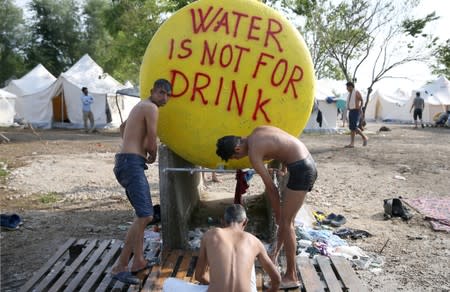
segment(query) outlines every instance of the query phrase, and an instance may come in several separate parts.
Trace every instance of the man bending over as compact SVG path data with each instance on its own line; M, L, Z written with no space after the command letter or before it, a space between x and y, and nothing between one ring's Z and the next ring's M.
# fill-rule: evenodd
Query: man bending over
M303 203L306 195L312 188L317 177L316 165L307 148L299 139L278 128L270 126L261 126L254 129L248 137L230 136L223 137L218 140L216 154L224 160L233 159L240 159L248 156L253 168L261 177L265 185L270 202L275 215L276 222L279 226L277 237L277 243L271 256L274 263L276 263L280 251L284 244L286 256L287 268L280 287L284 289L294 288L299 286L296 269L296 238L294 226L294 220ZM280 202L280 194L265 165L265 161L276 160L282 163L288 169L289 177L287 187L284 191L281 206Z

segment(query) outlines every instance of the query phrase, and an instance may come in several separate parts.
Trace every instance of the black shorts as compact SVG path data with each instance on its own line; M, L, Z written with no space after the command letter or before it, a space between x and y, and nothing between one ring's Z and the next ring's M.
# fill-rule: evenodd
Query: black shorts
M421 121L422 119L422 109L418 108L420 109L414 109L413 117L415 121L416 121L418 117Z
M289 178L287 186L289 189L299 191L307 191L307 192L311 191L315 182L317 178L317 171L316 167L315 162L311 156L312 155L308 155L308 157L302 160L288 164L287 166L289 174Z

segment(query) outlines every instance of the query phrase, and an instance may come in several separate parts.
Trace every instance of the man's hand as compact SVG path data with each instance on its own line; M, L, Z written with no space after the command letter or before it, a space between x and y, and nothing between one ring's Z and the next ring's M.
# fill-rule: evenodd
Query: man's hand
M151 154L147 153L146 163L151 164L154 162L155 162L156 158L156 155L154 158Z

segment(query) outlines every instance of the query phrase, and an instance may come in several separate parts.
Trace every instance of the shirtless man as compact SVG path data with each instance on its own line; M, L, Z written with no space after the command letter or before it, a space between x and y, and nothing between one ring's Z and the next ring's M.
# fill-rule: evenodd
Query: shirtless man
M116 153L114 172L119 183L125 188L126 194L131 204L135 210L136 217L129 229L118 262L112 269L113 278L122 282L129 284L139 284L140 281L136 274L149 267L151 263L145 259L143 251L144 231L148 223L152 222L153 214L153 207L150 194L150 188L144 170L148 169L146 163L150 164L155 161L157 153L157 125L159 113L158 108L166 104L171 93L171 85L166 79L159 79L154 84L148 99L139 102L132 110L129 115L128 120L121 125L120 129L123 140L123 144L120 153ZM134 253L134 258L129 271L128 266L129 258Z
M345 148L354 148L355 136L357 134L361 136L363 140L363 146L367 146L368 141L368 137L364 134L358 126L362 112L363 101L360 91L356 90L353 82L347 82L346 85L347 90L349 93L347 99L347 106L349 118L349 128L351 132L351 139L350 144L345 146Z
M296 256L296 239L294 227L294 220L303 203L306 195L312 188L317 177L317 171L314 161L305 145L297 138L276 127L268 126L259 126L248 137L228 136L220 138L217 142L217 155L226 161L230 159L239 159L248 156L253 168L261 177L265 185L272 208L275 214L276 222L279 226L277 237L277 243L271 256L274 263L277 263L279 253L284 244L287 263L287 268L280 287L286 289L300 286L297 276L295 256ZM289 180L280 205L280 194L265 165L265 161L274 159L282 163L289 173Z
M197 285L173 278L167 279L164 284L163 291L168 292L174 291L193 292L209 291L220 292L243 292L256 291L256 279L254 267L256 257L263 268L268 274L271 280L271 286L268 291L278 291L281 277L268 255L261 241L251 234L244 231L246 225L248 221L246 215L245 209L240 204L235 204L227 207L224 216L225 228L214 228L207 231L204 235L202 239L198 261L196 267L195 278L202 285Z

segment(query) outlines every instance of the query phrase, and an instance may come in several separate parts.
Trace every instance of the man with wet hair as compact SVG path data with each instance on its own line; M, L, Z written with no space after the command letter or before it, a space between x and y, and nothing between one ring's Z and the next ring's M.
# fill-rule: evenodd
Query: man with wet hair
M120 130L123 141L122 147L120 152L116 154L115 159L114 173L119 183L125 188L125 192L136 213L136 218L130 227L126 236L122 250L117 263L112 269L113 278L122 282L129 284L140 284L137 274L150 266L152 263L144 258L143 244L144 240L144 231L147 225L152 221L154 213L150 192L150 187L144 172L148 168L147 164L151 164L156 160L157 150L157 127L159 112L158 108L163 106L167 103L171 93L171 85L166 79L159 79L154 84L150 92L149 98L141 101L132 109L127 120L121 125ZM129 271L128 268L129 260L132 254L134 254L134 258Z
M296 253L296 241L294 225L294 220L303 203L306 195L312 188L317 177L316 165L307 148L299 139L278 128L270 126L258 126L248 137L226 136L218 139L216 154L225 161L232 159L240 159L248 156L253 168L262 178L274 213L276 222L279 226L277 237L277 243L271 255L272 261L276 264L280 250L284 244L287 262L287 268L280 287L284 289L299 287L300 284L297 277L295 257ZM276 160L283 164L283 170L287 169L289 176L287 187L283 193L281 205L279 191L265 165L265 161Z
M271 280L270 287L267 291L278 291L281 277L268 255L261 241L253 235L244 231L246 225L248 221L245 210L242 205L236 204L228 206L225 210L223 219L225 227L221 228L214 228L207 231L202 238L200 250L195 273L195 279L200 282L200 285L190 283L174 278L168 278L163 285L163 291L167 292L172 291L194 292L212 291L216 292L245 291L256 291L256 278L254 266L255 259L258 259L262 267L268 274Z

